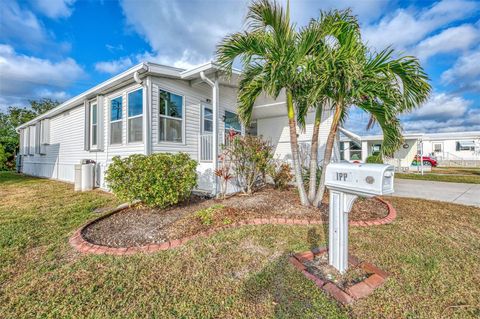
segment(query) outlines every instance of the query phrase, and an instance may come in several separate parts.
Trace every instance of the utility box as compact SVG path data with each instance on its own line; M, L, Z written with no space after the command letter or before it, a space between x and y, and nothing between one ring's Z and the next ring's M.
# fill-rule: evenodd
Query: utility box
M394 166L383 164L363 164L341 163L330 163L326 169L326 179L325 184L328 188L356 195L371 197L377 195L391 194L394 190Z
M95 180L95 169L96 165L94 160L84 159L80 163L75 165L75 170L74 191L86 191L93 190L96 185Z
M74 191L81 191L82 171L82 164L75 164L74 167L75 167L74 182Z

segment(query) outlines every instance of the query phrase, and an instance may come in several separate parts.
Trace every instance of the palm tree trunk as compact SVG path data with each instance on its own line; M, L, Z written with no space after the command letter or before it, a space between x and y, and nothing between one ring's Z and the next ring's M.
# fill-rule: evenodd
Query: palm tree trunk
M291 151L293 160L294 170L296 182L300 197L301 204L305 206L310 205L304 186L300 164L298 149L297 131L296 126L292 94L288 89L286 93L287 99L287 106L290 136Z
M318 142L322 113L323 109L323 105L318 105L316 109L315 119L314 123L311 146L310 163L309 189L308 198L310 202L313 202L315 198L317 185L317 180L316 178L318 165L317 161L318 157Z
M326 168L329 163L330 163L332 155L335 139L337 132L341 114L342 108L342 104L336 103L335 111L329 134L327 140L325 151L322 171L320 183L318 187L317 193L314 201L313 202L313 207L319 207L323 198L325 190L325 186Z

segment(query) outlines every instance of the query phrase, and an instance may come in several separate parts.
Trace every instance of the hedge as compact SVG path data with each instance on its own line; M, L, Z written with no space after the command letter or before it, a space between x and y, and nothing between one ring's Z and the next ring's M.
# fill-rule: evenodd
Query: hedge
M176 204L188 198L191 194L192 189L197 185L197 177L196 172L197 162L191 159L188 154L182 153L175 154L165 153L157 153L148 156L137 154L124 158L114 157L113 162L107 169L105 178L111 191L120 199L131 202L135 200L139 200L147 205L162 208Z

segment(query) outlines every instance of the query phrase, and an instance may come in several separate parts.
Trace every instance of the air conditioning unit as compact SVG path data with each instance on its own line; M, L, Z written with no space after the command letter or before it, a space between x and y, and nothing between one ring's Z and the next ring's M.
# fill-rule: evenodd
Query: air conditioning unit
M96 167L95 161L87 159L83 159L80 164L75 164L75 176L74 191L87 191L92 190L95 186L95 165Z

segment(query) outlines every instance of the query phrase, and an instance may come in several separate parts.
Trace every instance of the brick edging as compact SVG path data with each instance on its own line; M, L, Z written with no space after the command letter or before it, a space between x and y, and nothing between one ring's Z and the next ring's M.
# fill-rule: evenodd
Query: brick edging
M272 225L320 225L325 224L320 220L295 219L287 218L256 218L242 221L212 229L178 239L158 244L150 244L141 246L116 248L89 243L83 236L82 233L84 229L92 224L110 216L130 206L127 204L122 204L110 212L85 224L77 230L69 240L70 245L78 251L83 253L94 254L121 255L129 255L141 252L148 253L171 249L180 246L189 241L195 238L203 237L207 237L217 232L232 228L240 227L246 225L263 225L267 224ZM376 197L376 199L387 205L389 212L387 216L380 219L365 221L351 221L348 225L356 227L363 227L388 224L395 220L397 216L396 211L390 203L380 198Z
M289 262L297 269L308 279L314 282L316 286L320 288L334 299L344 305L348 305L359 299L364 298L371 294L374 290L382 285L389 276L389 274L371 263L365 261L361 262L357 257L349 254L348 259L349 266L354 267L359 267L371 274L365 279L346 289L342 289L333 282L325 279L321 279L309 272L307 268L304 264L307 261L313 260L316 256L324 254L329 251L326 247L316 248L316 249L295 254L289 257Z

